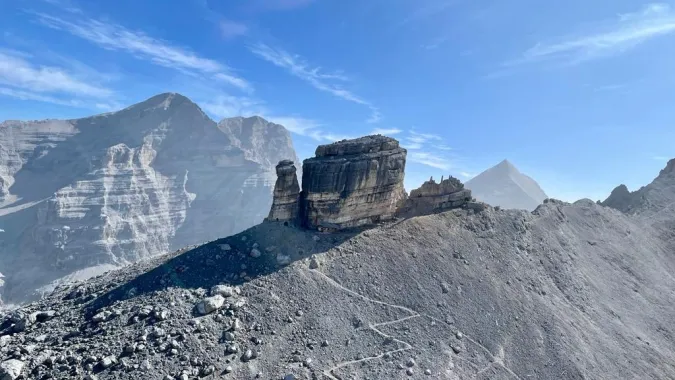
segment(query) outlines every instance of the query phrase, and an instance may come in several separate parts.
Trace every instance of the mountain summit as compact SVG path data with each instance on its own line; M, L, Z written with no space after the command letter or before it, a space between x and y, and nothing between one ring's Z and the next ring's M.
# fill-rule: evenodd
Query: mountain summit
M548 197L540 187L535 180L519 171L511 162L505 159L495 166L483 172L466 183L466 187L472 190L475 197L479 200L494 206L498 206L510 209L518 209L533 210L544 201Z
M9 302L25 300L34 291L64 277L81 278L144 258L241 231L263 220L271 206L273 185L276 178L275 165L281 159L297 160L289 132L283 126L269 122L259 117L225 119L219 124L212 120L190 99L177 93L163 93L118 111L75 120L11 121L0 123L0 231L0 268L6 276L0 296Z

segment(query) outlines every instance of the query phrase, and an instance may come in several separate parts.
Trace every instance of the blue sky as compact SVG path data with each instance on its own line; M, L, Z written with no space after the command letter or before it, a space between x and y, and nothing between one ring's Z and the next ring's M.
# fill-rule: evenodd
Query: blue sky
M119 109L161 92L180 92L195 101L214 118L257 114L285 125L291 132L300 158L310 157L317 144L379 131L397 138L409 149L406 185L411 188L431 176L454 175L464 180L506 158L539 182L549 196L571 201L584 197L602 199L620 182L634 189L651 181L675 151L675 4L620 0L546 2L539 0L171 0L78 1L74 0L0 0L0 119L74 118Z

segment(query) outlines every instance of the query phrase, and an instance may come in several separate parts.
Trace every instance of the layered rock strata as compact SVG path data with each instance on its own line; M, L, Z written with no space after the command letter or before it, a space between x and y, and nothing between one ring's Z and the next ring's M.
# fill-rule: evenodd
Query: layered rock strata
M401 214L406 215L423 215L461 207L465 205L472 200L471 190L464 188L464 185L457 178L451 177L447 179L440 178L442 182L438 183L432 178L428 181L424 182L420 188L412 190L404 205L401 210Z
M311 229L328 230L337 230L365 225L393 218L399 205L404 201L406 196L403 184L406 158L406 149L400 147L397 140L379 135L375 135L318 146L315 157L304 160L302 180L303 188L300 198L300 216L304 226Z
M289 160L282 160L276 165L277 181L276 180L273 196L273 203L267 220L272 221L297 222L299 214L299 203L300 188L297 177L297 171L293 161Z
M75 120L11 121L0 123L0 270L5 276L0 296L7 303L21 302L65 279L79 279L138 260L241 231L262 221L270 210L275 174L274 164L284 159L296 159L289 132L282 126L257 117L225 119L216 125L195 103L180 94L168 93L159 95L119 111Z

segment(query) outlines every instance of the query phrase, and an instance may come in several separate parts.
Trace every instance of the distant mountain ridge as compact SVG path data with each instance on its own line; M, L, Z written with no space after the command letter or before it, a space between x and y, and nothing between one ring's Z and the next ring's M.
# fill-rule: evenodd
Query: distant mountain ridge
M504 160L495 166L486 170L470 180L466 182L465 186L471 190L477 199L491 205L509 209L523 209L532 211L548 197L535 180L519 171L509 160Z
M0 230L0 268L6 277L0 296L10 301L25 299L32 291L64 276L87 276L98 271L241 231L263 220L270 208L272 188L276 177L273 164L283 159L297 160L289 133L283 126L268 122L260 117L224 119L218 124L212 120L193 102L180 94L166 92L119 111L74 120L12 121L0 122Z

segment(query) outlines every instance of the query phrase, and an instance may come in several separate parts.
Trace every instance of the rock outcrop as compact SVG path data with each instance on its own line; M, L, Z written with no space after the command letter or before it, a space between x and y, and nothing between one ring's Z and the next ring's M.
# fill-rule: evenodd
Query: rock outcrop
M26 299L32 292L64 277L81 278L144 258L241 231L262 221L270 210L275 173L274 163L284 159L296 159L289 133L283 126L268 122L259 117L226 119L217 124L189 99L177 93L159 95L119 111L76 120L10 121L0 123L0 231L0 269L6 277L0 296L7 302L19 302Z
M336 230L365 225L392 218L400 204L406 198L403 183L406 158L406 150L400 147L397 140L379 135L374 135L351 140L345 140L331 144L319 146L316 150L316 156L303 161L302 191L300 199L300 213L304 226L313 229L332 229Z
M441 178L441 182L437 183L432 177L429 181L424 182L420 188L411 191L410 195L406 200L404 205L400 211L401 215L425 215L450 209L462 207L472 200L471 194L471 190L465 188L461 181L453 177L446 179Z
M295 223L298 221L299 213L299 204L300 188L297 177L297 171L293 161L289 160L282 160L276 166L277 179L274 190L272 206L267 221L281 221Z

